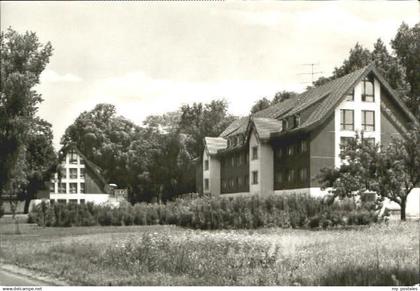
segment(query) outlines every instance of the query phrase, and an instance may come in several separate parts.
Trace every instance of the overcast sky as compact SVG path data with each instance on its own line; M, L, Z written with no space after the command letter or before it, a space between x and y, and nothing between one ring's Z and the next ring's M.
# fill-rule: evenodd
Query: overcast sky
M54 142L57 147L64 131L82 111L92 109L97 103L111 103L117 106L118 113L140 125L147 115L173 111L183 104L195 102L207 102L215 98L224 98L228 101L230 113L237 115L247 115L255 100L266 96L270 98L278 91L285 90L303 91L312 76L299 74L310 72L310 67L302 64L317 63L315 70L329 76L336 65L340 65L357 41L370 49L379 36L388 45L403 20L411 26L420 20L420 7L417 1L403 2L353 1L345 2L150 2L1 2L1 30L10 27L20 32L28 30L36 32L42 42L50 41L55 50L37 88L45 100L40 106L39 115L53 124Z

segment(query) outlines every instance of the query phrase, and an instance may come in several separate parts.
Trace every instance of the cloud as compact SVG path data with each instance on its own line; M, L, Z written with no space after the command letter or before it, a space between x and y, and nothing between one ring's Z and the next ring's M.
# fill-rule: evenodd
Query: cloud
M214 99L224 98L229 103L229 111L236 115L244 115L248 114L251 107L257 99L264 97L272 98L276 92L283 90L289 90L302 91L303 87L298 83L288 83L272 80L252 80L232 79L217 81L198 82L164 79L155 79L148 76L142 71L135 71L125 74L110 78L99 80L93 84L86 94L75 106L79 108L92 108L98 103L111 103L116 105L119 113L125 116L138 124L142 122L146 116L154 114L160 114L178 109L182 104L190 104L194 102L202 102L207 103Z
M41 82L48 82L52 83L63 82L81 82L82 80L79 76L69 73L64 74L60 74L50 69L46 69L41 75Z

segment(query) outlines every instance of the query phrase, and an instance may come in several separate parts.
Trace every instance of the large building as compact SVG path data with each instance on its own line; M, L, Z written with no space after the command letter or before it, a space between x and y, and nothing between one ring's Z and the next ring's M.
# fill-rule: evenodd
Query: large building
M286 193L305 193L316 196L326 194L321 189L317 176L322 168L328 167L333 168L341 165L340 152L340 145L353 138L357 132L363 132L364 141L386 145L393 136L402 136L407 129L410 123L419 123L416 119L373 65L361 69L318 87L309 90L293 98L285 100L261 111L233 122L217 137L206 137L204 150L198 176L198 188L204 193L214 195L233 196L255 194L261 196ZM414 211L418 211L418 188L417 193L411 194L408 209L414 205Z
M38 198L46 198L50 200L50 202L65 203L81 203L92 202L98 204L108 202L110 199L110 190L109 186L101 174L101 169L93 163L86 159L86 157L74 146L70 146L60 151L60 173L55 173L50 185L50 189L46 196L40 197L39 195Z

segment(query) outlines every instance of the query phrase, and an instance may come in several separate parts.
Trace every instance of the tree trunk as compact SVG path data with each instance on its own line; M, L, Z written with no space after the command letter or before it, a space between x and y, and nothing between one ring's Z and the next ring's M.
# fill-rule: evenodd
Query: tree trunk
M20 234L20 231L18 219L16 217L16 212L18 201L16 201L10 200L10 206L12 214L12 219L14 220L15 224L15 234Z
M29 198L25 199L24 210L24 214L28 214L29 210L29 207L31 199L27 199Z
M401 207L400 215L401 221L406 221L406 199L401 199L400 209Z

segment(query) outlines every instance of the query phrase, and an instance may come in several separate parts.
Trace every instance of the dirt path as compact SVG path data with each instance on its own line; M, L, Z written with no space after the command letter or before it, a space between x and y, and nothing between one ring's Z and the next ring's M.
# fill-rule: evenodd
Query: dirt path
M44 275L38 274L30 270L11 265L0 263L0 286L65 286L70 284L63 281L58 280Z

